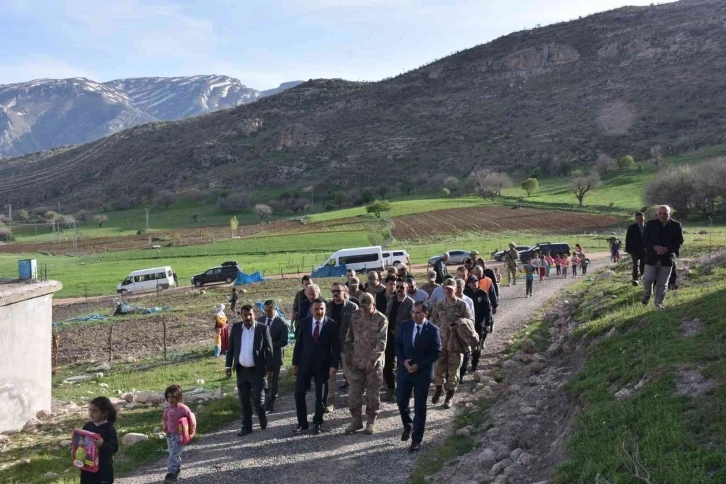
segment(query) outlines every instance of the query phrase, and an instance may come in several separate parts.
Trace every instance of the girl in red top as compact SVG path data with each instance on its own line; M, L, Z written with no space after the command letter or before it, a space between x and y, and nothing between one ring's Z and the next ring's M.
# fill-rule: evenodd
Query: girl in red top
M183 447L179 430L179 422L181 418L186 417L189 425L189 435L192 439L196 432L196 420L194 415L188 407L182 403L183 397L182 388L178 385L171 385L165 391L165 398L169 404L164 411L162 420L165 434L166 434L169 454L168 463L168 472L165 477L165 481L177 481L181 467L181 454Z

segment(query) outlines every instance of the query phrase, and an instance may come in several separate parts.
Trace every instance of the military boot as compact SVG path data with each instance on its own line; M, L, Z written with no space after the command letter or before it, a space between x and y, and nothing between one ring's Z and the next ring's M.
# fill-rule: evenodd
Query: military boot
M438 404L438 403L443 392L443 387L441 386L436 386L435 392L432 398L431 403L435 405Z
M354 434L357 430L359 430L363 428L362 418L361 415L356 415L358 416L353 416L353 418L351 424L346 428L344 432L346 435L350 435Z
M375 426L376 416L374 415L369 415L367 421L366 427L364 431L365 435L370 435L374 434L375 430Z
M448 390L446 393L446 397L443 406L444 409L450 409L452 404L454 393L456 393L452 390Z

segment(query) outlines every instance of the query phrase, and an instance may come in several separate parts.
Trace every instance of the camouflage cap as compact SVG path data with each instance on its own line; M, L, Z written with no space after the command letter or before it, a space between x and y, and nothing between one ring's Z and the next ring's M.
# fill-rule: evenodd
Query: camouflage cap
M451 287L455 288L456 287L456 283L454 279L452 278L447 278L443 283L443 287Z
M374 300L373 296L369 293L363 293L359 298L359 302L361 307L363 307L367 308L374 304Z

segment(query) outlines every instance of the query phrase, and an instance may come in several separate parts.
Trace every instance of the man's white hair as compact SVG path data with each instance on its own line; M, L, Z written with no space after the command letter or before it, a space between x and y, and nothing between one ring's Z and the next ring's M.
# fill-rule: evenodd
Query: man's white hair
M671 212L671 207L668 205L660 205L658 208L658 210L663 209L665 209L669 215Z

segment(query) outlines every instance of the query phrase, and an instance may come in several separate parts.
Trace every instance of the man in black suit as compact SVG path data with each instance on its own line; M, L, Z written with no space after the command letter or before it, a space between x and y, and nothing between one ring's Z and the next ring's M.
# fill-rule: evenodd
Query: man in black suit
M415 302L412 312L413 320L406 320L401 323L396 333L395 343L398 366L397 378L398 382L397 395L397 401L404 428L401 439L407 442L412 435L411 451L418 451L422 442L426 420L427 396L434 374L433 364L440 356L442 347L439 328L428 321L429 308L425 302ZM414 396L414 409L415 417L411 419L409 403L412 391Z
M318 298L312 301L311 316L301 321L297 331L297 337L293 352L292 369L293 373L296 377L295 390L295 396L298 424L294 432L299 434L309 429L306 400L306 391L312 378L315 383L315 410L313 420L313 434L320 434L325 404L323 392L328 380L334 376L337 371L340 355L340 346L337 322L325 316L326 310L326 304L324 300Z
M267 373L268 379L272 373L272 343L268 325L254 323L254 308L250 305L245 305L240 308L241 322L235 323L232 328L229 346L226 357L226 364L225 373L230 378L232 371L236 371L238 393L242 407L243 417L243 425L237 436L244 436L252 432L252 416L251 397L254 401L255 409L258 415L260 427L263 431L267 426L267 420L264 404L264 380Z
M284 320L278 316L274 300L267 300L264 304L264 308L265 314L258 319L258 323L265 324L269 329L272 342L273 351L272 364L272 375L268 378L266 392L266 406L265 410L269 413L274 411L274 403L278 395L278 385L280 370L283 364L284 358L284 348L288 343L289 330Z
M657 211L657 219L648 221L643 234L643 240L645 247L645 270L643 275L644 289L643 304L647 306L653 291L655 285L655 305L657 309L664 309L664 299L668 288L667 285L675 263L675 258L684 242L682 227L679 222L671 218L671 208L667 205L661 205Z
M645 258L645 247L643 239L643 234L645 230L644 214L641 212L635 212L635 223L628 226L626 234L625 251L631 256L633 264L632 273L632 283L634 287L640 285L639 278L644 274Z

